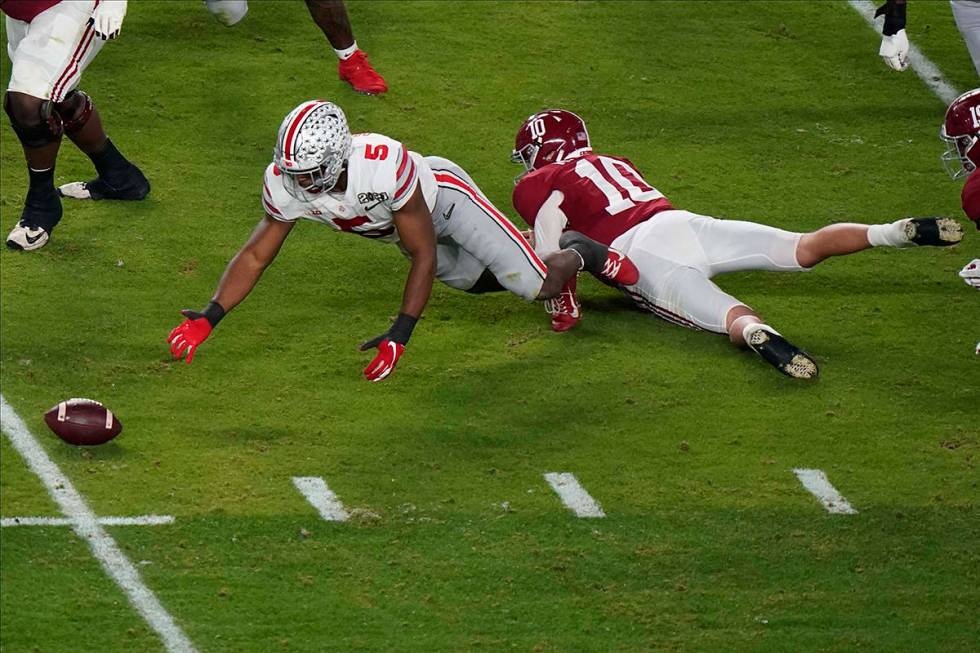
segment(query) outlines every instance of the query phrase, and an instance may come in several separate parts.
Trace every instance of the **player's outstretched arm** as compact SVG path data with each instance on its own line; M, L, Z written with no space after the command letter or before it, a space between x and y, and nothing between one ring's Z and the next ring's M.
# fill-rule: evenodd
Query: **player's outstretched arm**
M378 354L364 370L365 378L374 382L384 379L392 372L405 347L430 295L436 269L436 240L430 213L418 185L407 203L399 210L394 212L394 222L402 245L411 257L411 267L406 281L400 313L392 326L384 333L361 344L360 351L378 347Z
M248 240L226 267L211 302L200 312L185 309L181 311L186 319L169 334L168 340L173 357L178 359L186 354L186 362L191 363L198 346L204 341L222 318L248 295L266 269L276 257L285 239L293 228L294 223L278 221L266 215L257 226Z

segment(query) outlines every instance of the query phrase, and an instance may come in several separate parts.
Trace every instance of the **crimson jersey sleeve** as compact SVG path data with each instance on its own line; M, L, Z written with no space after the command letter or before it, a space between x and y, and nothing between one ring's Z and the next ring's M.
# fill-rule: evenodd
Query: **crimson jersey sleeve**
M975 170L969 177L963 188L961 196L963 210L969 219L975 222L979 231L980 229L980 170Z
M547 199L553 190L552 179L560 167L553 165L549 165L525 175L514 188L512 200L515 209L527 224L533 227L537 215L541 206Z
M607 245L625 232L661 211L673 208L670 203L658 190L647 183L628 159L603 155L587 154L558 164L552 164L524 177L514 191L514 207L528 223L532 224L541 206L554 190L561 192L563 197L560 207L568 221L566 229L580 232L597 241Z

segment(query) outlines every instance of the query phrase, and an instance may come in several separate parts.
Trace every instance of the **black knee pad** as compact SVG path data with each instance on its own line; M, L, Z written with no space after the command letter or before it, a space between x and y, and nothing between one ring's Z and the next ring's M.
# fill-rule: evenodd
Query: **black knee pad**
M59 140L63 132L62 121L50 100L42 101L35 118L26 118L18 111L14 109L9 93L6 93L4 99L4 109L11 121L11 125L19 139L25 147L34 148L39 148Z
M91 117L94 107L90 97L84 92L75 89L68 93L63 100L54 106L63 123L64 133L70 135L76 133L82 129Z

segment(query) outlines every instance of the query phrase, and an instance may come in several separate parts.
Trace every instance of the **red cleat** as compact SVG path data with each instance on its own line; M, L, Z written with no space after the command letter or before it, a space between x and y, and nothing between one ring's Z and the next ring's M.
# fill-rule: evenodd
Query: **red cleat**
M577 278L573 277L557 296L545 301L545 309L551 316L551 327L553 331L560 332L567 331L575 327L581 318L580 305L575 294Z
M627 286L636 284L639 278L639 271L633 262L625 255L609 247L607 258L599 275L602 278L614 284Z
M371 95L384 93L388 90L385 81L373 68L368 61L367 56L362 50L358 49L348 60L339 60L338 71L340 79L349 83L358 92Z

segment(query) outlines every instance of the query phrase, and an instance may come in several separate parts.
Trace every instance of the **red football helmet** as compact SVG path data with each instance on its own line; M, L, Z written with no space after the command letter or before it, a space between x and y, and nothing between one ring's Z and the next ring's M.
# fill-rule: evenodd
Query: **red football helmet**
M549 164L560 162L577 155L591 152L590 142L584 121L574 113L564 110L557 109L539 112L529 117L517 133L515 145L511 158L513 162L523 164L528 173Z
M946 170L954 180L960 178L974 171L980 164L980 89L975 89L965 93L952 102L947 110L939 137L947 143L947 150L941 157Z

